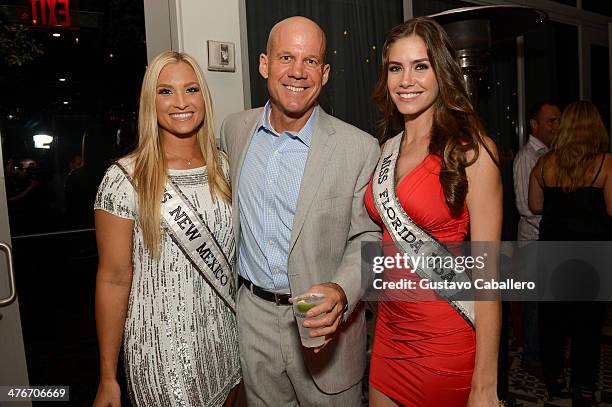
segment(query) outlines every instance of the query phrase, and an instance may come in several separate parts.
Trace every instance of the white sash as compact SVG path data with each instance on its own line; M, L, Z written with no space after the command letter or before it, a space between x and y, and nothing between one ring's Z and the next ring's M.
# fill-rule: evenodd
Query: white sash
M205 222L195 209L191 203L180 191L168 176L161 204L161 223L162 227L177 245L192 264L202 275L209 284L235 313L235 281L232 275L232 268L229 260ZM130 165L123 160L116 162L123 171L130 182L134 185L129 169Z
M374 202L381 217L395 244L400 250L413 257L425 256L430 257L437 256L445 258L454 256L445 246L424 230L410 218L401 205L396 194L395 183L396 162L398 158L403 132L385 142L382 154L375 171L372 185ZM412 263L412 270L422 279L427 279L434 282L470 282L469 276L464 272L459 272L447 267L432 268L423 261L415 267ZM475 319L474 306L474 301L456 300L451 299L453 295L458 293L460 289L440 289L435 292L448 301L451 306L473 327Z

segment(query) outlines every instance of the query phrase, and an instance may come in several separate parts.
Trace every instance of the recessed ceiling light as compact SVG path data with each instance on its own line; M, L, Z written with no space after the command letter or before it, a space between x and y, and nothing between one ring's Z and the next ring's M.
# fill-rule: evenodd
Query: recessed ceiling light
M66 80L66 78L59 78L57 79L61 82L65 82Z
M52 36L57 38L61 37L61 34L56 32L52 34Z
M50 145L49 144L53 141L53 137L49 135L45 134L38 134L33 136L33 139L35 148L40 149L50 149Z

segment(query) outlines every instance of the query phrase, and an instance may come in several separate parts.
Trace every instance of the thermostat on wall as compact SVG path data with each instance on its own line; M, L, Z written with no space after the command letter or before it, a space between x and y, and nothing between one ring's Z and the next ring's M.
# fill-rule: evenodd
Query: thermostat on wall
M208 57L208 71L216 71L235 72L235 54L234 43L230 42L222 42L209 40L207 41Z

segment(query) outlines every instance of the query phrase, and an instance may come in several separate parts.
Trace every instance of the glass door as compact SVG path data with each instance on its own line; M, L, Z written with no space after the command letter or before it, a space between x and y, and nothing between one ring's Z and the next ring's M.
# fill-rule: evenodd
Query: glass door
M28 385L28 379L19 308L15 283L14 271L10 241L9 220L7 214L6 198L4 184L4 177L0 175L0 254L0 300L0 358L3 362L3 366L10 366L10 370L5 368L0 369L0 386ZM32 403L18 403L29 407ZM0 152L0 164L3 163L1 150Z
M3 161L3 182L0 195L0 226L8 220L10 228L1 229L0 242L8 242L12 248L18 301L13 301L9 325L6 308L0 308L0 350L5 351L3 335L9 331L13 338L23 337L23 351L15 351L16 358L25 353L24 363L0 355L0 384L54 385L70 386L70 405L90 405L95 395L98 381L98 359L94 307L97 259L92 206L98 184L109 164L133 148L136 138L136 116L139 88L147 62L143 2L123 0L66 0L54 2L23 0L0 1L0 89L4 95L0 100L0 127ZM5 258L0 253L0 299L6 295ZM24 373L18 380L14 370L22 364ZM7 383L7 376L15 381Z

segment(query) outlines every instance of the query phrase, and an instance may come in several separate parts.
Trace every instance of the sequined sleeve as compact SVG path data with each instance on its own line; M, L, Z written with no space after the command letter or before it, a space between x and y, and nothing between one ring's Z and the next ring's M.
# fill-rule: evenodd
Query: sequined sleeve
M120 217L134 220L136 217L135 192L132 185L123 171L116 165L112 165L107 171L98 189L94 205L94 209L100 209Z
M230 170L230 166L229 163L228 158L225 152L219 150L219 154L223 173L231 188Z

